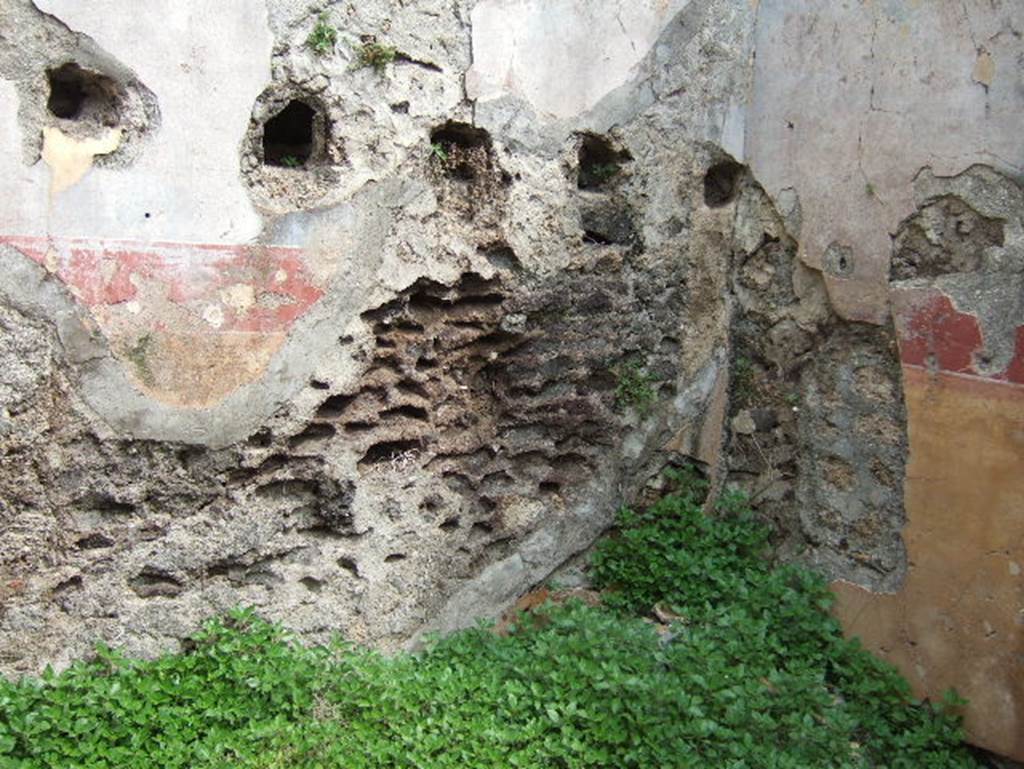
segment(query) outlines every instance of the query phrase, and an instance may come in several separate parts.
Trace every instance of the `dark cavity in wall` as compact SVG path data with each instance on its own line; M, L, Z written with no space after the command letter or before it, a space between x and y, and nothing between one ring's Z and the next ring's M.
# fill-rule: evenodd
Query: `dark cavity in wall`
M576 182L580 192L577 198L584 243L602 246L628 246L638 253L643 251L643 247L634 218L634 212L624 193L622 182L624 177L623 165L633 159L627 150L617 148L608 137L592 134L583 134L577 137L576 149L578 162Z
M272 84L258 98L254 106L248 130L242 144L240 160L243 181L259 207L269 212L281 213L314 207L336 193L346 162L343 138L339 135L337 122L332 119L330 106L319 96L287 84Z
M726 206L735 200L741 187L741 182L745 173L745 167L734 161L728 160L714 164L706 173L704 179L704 200L706 205L711 208L717 208Z
M891 280L907 280L917 278L933 278L941 275L974 272L981 267L985 250L991 247L1003 247L1005 239L1005 221L984 216L959 197L947 195L928 202L900 226L894 241L894 251L891 269Z
M631 208L621 199L585 201L581 204L581 224L584 242L599 245L618 245L635 247L638 252L642 251L642 244L635 225Z
M823 265L827 273L839 277L848 277L854 273L854 259L852 247L835 242L834 241L828 247L822 257Z
M265 123L263 134L263 156L265 164L290 167L305 165L313 155L314 145L314 126L316 111L302 100L292 100L278 113Z
M111 150L94 158L95 166L103 168L123 168L132 164L140 155L148 138L159 129L160 112L156 96L139 80L131 69L84 34L71 29L56 17L41 11L31 3L19 1L0 4L0 40L13 41L0 56L0 80L11 83L19 102L11 111L12 119L15 111L20 128L21 161L30 166L38 162L42 151L45 129L56 128L74 140L102 139L115 145ZM121 130L116 137L111 131L112 127Z
M473 221L482 229L499 226L504 210L511 178L498 163L491 138L487 131L465 123L449 121L430 131L430 153L428 161L428 173L434 185L441 208L464 219Z
M113 80L103 75L82 68L72 62L47 71L50 90L47 106L48 110L56 117L69 120L90 119L107 126L116 126L119 122L119 105L121 100L118 87Z
M432 143L450 147L457 146L466 149L481 147L486 149L491 146L490 136L486 130L465 123L454 121L450 121L432 130L430 138Z
M577 185L579 189L599 189L614 181L620 174L623 164L633 159L627 150L616 150L607 138L591 134L587 134L582 137L578 151L578 168Z
M430 143L442 155L447 175L467 181L474 181L488 163L491 146L490 136L485 130L460 122L450 121L430 132Z

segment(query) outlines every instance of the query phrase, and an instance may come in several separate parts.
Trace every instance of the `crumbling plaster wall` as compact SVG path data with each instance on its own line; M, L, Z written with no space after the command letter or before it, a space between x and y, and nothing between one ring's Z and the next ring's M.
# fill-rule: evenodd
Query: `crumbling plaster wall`
M495 612L592 544L620 503L654 492L663 466L696 458L721 482L745 488L776 529L779 554L813 564L836 580L845 625L901 667L923 696L954 684L972 700L967 729L979 744L1022 758L1020 532L1024 342L1020 113L1021 11L1010 2L860 3L718 0L660 2L512 0L305 3L286 0L207 5L158 2L130 15L115 1L0 0L0 241L0 667L13 674L81 655L97 637L145 654L172 646L210 612L245 602L316 640L336 631L388 647ZM74 60L118 95L120 126L56 118L46 110L47 71ZM294 98L316 112L313 156L298 169L265 163L264 124ZM321 11L340 31L334 50L319 58L304 44ZM358 66L359 47L376 40L399 52L382 70ZM620 397L629 372L642 372L654 396L651 410ZM588 170L585 147L593 145L605 159Z
M40 361L33 391L13 378L4 415L4 669L24 672L83 653L98 636L144 654L166 648L212 611L244 601L316 639L336 631L393 648L428 627L450 628L497 609L594 541L618 504L701 438L705 402L723 377L728 339L726 273L732 209L701 210L702 176L718 151L683 137L663 143L652 124L601 141L651 150L597 190L579 190L576 126L565 126L526 146L479 119L490 133L477 147L448 148L445 162L430 150L433 131L474 119L462 87L471 48L469 8L424 2L396 16L386 4L337 4L328 10L342 35L332 55L317 59L304 44L319 14L304 5L274 4L171 17L198 28L188 45L177 36L142 54L135 22L76 4L44 7L110 57L117 56L157 96L162 121L139 158L117 172L97 164L63 192L53 188L51 159L18 169L24 191L3 235L5 330L13 356ZM252 123L266 118L277 88L322 108L337 153L303 170L264 165ZM657 380L655 413L642 414L616 398L617 377L635 363ZM381 72L353 66L365 35L389 43L402 54ZM26 2L10 3L11 37L59 23ZM32 76L80 55L62 38L40 46ZM219 147L215 171L233 163L232 173L179 174L212 145ZM196 99L223 91L224 120L208 124ZM212 26L238 28L238 46L197 44ZM170 206L146 198L167 179L187 182ZM43 128L12 112L13 131L23 134ZM743 56L720 65L745 77ZM631 120L627 99L617 112Z
M971 698L966 723L971 738L1001 753L1024 758L1024 588L1019 515L1024 488L1024 381L1019 370L1024 357L1024 262L1021 257L1021 183L1024 155L1020 132L1024 16L1019 3L871 3L761 2L757 29L755 82L747 124L747 156L754 174L780 206L799 215L786 218L799 242L800 260L823 273L833 307L842 317L896 327L907 412L908 451L902 543L906 550L906 573L881 596L847 582L838 583L839 615L849 631L903 670L919 695L935 697L952 685ZM879 587L856 577L860 586Z

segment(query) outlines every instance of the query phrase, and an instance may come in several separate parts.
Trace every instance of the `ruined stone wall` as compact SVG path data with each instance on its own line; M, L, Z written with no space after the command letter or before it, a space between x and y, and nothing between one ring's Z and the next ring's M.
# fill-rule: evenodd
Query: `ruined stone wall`
M745 489L774 528L779 556L812 564L836 581L845 626L902 668L922 696L955 685L972 700L967 727L977 743L1024 759L1021 509L1024 504L1024 148L1019 139L1024 18L1013 2L847 5L807 0L672 0L668 2L541 0L185 3L160 0L129 14L113 0L0 0L0 398L0 670L12 675L70 661L100 639L144 655L171 648L208 614L242 602L318 641L337 631L391 649L495 613L593 544L619 505L655 493L662 468L698 460L717 483ZM338 30L319 53L306 42L321 23Z

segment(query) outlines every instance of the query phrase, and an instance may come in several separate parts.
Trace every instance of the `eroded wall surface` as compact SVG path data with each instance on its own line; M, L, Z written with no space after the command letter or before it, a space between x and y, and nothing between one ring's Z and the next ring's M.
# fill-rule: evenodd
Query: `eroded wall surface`
M697 459L717 481L746 489L774 529L781 556L810 563L836 580L845 627L900 666L923 696L954 685L972 701L966 725L976 743L1023 759L1024 624L1019 521L1024 495L1024 238L1021 9L1009 2L852 3L726 0L559 2L528 0L303 3L275 0L210 5L161 1L129 15L114 1L0 0L0 66L0 585L0 669L11 675L69 661L99 638L145 655L171 647L209 613L244 602L315 640L336 631L389 648L493 614L590 546L621 503L654 493L664 466ZM319 56L306 43L322 11L338 38ZM374 43L393 53L365 67Z
M659 5L626 20L618 75L593 87L592 100L624 87L613 118L573 119L525 139L503 128L500 109L484 120L464 90L473 59L473 7L425 1L396 14L389 3L340 4L326 10L339 39L319 57L305 44L320 16L301 3L247 3L202 10L166 4L129 17L110 4L6 2L3 37L27 42L2 60L8 206L3 213L4 378L0 656L7 673L30 671L86 653L97 637L147 655L172 646L209 613L244 602L316 640L336 632L389 647L493 613L588 545L607 527L618 503L714 435L704 404L723 387L728 362L727 275L734 209L703 207L703 173L724 154L712 144L663 134L671 112L648 124L629 93L636 68L674 12ZM270 124L291 108L309 116L310 140L271 139ZM749 77L743 53L702 69L726 88ZM629 376L654 395L649 410L616 395ZM382 67L360 66L360 54L375 41L396 51ZM160 40L147 44L149 18L160 18ZM733 26L740 47L750 26Z
M822 565L838 577L839 614L849 632L898 665L919 695L936 699L951 685L971 699L965 722L972 739L1000 753L1024 758L1024 585L1018 565L1022 554L1020 524L1024 487L1024 261L1021 236L1023 145L1017 128L1021 107L1022 10L1014 3L760 3L755 83L747 127L749 161L758 179L777 202L795 207L800 260L822 271L833 308L843 317L892 327L898 347L907 423L907 464L899 547L905 551L903 571L895 581L886 570L892 552L863 548L864 527L876 525L861 503L879 493L879 480L904 468L885 447L892 433L881 424L871 426L862 443L876 448L872 457L849 445L848 423L829 417L843 432L818 445L814 461L827 480L827 493L802 508L832 541ZM833 566L840 551L863 560L862 574L840 574ZM852 458L853 480L828 466ZM887 404L892 394L875 390ZM852 487L856 499L841 498Z

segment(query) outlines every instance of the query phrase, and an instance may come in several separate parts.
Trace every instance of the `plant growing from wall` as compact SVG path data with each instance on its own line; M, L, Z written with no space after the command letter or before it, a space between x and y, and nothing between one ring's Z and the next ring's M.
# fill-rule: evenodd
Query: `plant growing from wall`
M595 185L599 185L604 183L616 176L620 172L621 168L620 164L612 162L607 163L590 166L588 171Z
M373 40L368 40L356 48L356 68L372 68L379 72L383 71L386 66L394 62L398 54L397 49L377 42Z
M326 12L320 15L313 29L306 40L306 45L318 56L324 56L332 53L337 41L337 30L334 26L330 24L328 15Z
M431 157L443 163L449 159L449 155L443 144L440 142L432 142L430 146Z
M578 167L577 182L580 189L598 190L622 172L625 164L633 159L626 149L616 148L609 137L588 133L581 137L578 153Z
M141 336L134 345L129 348L126 353L126 357L131 361L135 368L137 375L146 385L153 385L153 375L149 360L149 356L153 342L153 337L148 333Z
M620 364L611 370L616 378L615 400L617 406L622 409L633 408L642 416L648 415L655 402L657 393L656 386L660 381L657 377L647 372L642 361L633 359Z
M753 402L756 390L756 377L752 361L744 356L737 356L734 361L732 372L732 385L734 402L737 408L746 407Z

